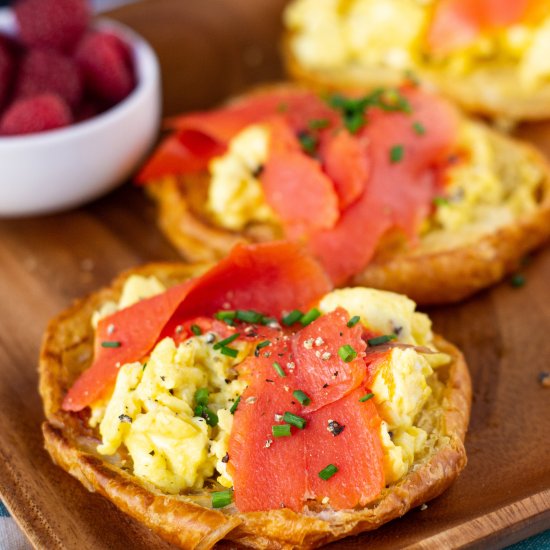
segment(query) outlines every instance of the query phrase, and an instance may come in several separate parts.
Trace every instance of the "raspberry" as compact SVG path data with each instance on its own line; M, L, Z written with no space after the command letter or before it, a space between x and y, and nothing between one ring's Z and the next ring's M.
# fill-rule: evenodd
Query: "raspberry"
M70 110L68 106L62 98L53 94L44 94L32 98L19 100L13 103L6 111L0 121L0 135L16 135L27 134L45 131L68 126L72 121Z
M20 36L23 43L30 47L44 47L66 52L70 52L82 37L90 21L91 13L87 0L18 0L13 8L19 25Z
M0 36L0 108L3 106L7 99L10 91L10 85L12 81L12 76L14 68L14 64L8 41Z
M16 98L23 99L47 93L52 93L61 96L74 109L80 102L82 98L82 81L78 66L72 59L53 51L39 50L35 49L28 52L21 64L15 92Z
M134 79L128 47L117 37L109 33L89 32L84 38L77 48L75 57L83 72L88 89L102 99L114 104L125 98L132 90L134 86Z

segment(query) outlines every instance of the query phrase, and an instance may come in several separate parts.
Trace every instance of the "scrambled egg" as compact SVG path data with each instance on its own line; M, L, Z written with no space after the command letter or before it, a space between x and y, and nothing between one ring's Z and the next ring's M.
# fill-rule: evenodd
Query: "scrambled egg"
M237 343L232 346L241 350L236 359L223 355L207 343L208 335L194 336L177 347L172 339L167 338L158 343L148 359L143 362L124 365L120 368L115 388L108 401L94 404L89 425L98 426L103 442L97 447L100 454L111 455L124 445L132 458L134 474L169 493L177 493L183 489L201 488L205 479L218 472L217 481L230 488L232 481L222 460L226 455L233 417L229 410L235 400L245 389L244 382L237 380L233 367L242 361L250 351L245 344ZM125 282L119 302L107 302L93 317L94 325L102 317L166 290L156 278L133 275ZM209 408L218 415L217 427L209 427L204 418L194 416L194 393L199 388L209 388Z
M231 345L239 350L238 357L230 358L213 349L211 336L206 334L192 337L177 346L171 338L162 339L144 361L124 365L120 368L113 393L105 403L97 403L92 412L91 425L98 425L102 441L98 448L99 453L110 456L125 446L132 460L134 474L165 492L175 494L187 489L201 489L208 478L215 477L224 487L232 487L232 480L224 461L227 451L233 420L230 408L247 385L239 380L234 367L253 351L253 344L236 341ZM372 384L375 402L383 420L380 434L384 450L384 466L388 484L405 475L417 456L425 447L427 432L415 424L432 392L430 377L437 366L448 362L449 358L443 353L423 354L412 348L393 349L379 369ZM416 312L414 302L403 296L389 292L362 288L349 288L330 292L320 301L319 308L324 314L342 306L352 315L359 315L364 326L373 331L384 333L397 333L399 342L413 345L432 346L431 322L426 315ZM159 292L163 287L156 279L134 276L126 283L120 301L109 305L110 310L130 305L142 298ZM209 388L208 406L218 417L218 425L212 426L202 417L195 414L195 392L202 388Z
M547 54L550 44L550 16L533 24L518 24L479 37L472 43L440 56L426 56L426 36L435 0L296 0L287 7L284 17L286 26L292 34L291 45L294 54L302 65L315 70L339 69L355 65L361 67L383 67L403 70L418 67L425 63L438 65L451 75L458 76L465 74L484 64L494 65L512 64L518 67L520 81L527 90L534 90L550 80L550 58Z
M434 213L424 224L422 239L422 251L453 247L478 239L480 234L491 232L507 224L513 223L519 217L532 213L537 207L536 190L543 178L543 174L539 167L527 161L523 150L503 142L497 144L492 136L488 135L482 126L475 123L463 123L460 128L458 143L458 149L464 153L464 158L448 170L446 176L447 180L442 201L436 204Z
M209 171L211 176L208 194L207 208L218 225L231 230L243 230L247 224L253 222L270 222L276 219L275 215L265 200L258 175L266 161L268 155L269 139L269 131L261 125L251 125L240 132L231 141L227 151L224 155L215 158L210 162Z
M303 65L318 69L329 69L352 63L405 69L412 66L411 54L418 46L428 19L428 12L423 5L427 3L420 0L299 0L290 4L285 13L284 17L287 28L294 33L292 45L295 54Z

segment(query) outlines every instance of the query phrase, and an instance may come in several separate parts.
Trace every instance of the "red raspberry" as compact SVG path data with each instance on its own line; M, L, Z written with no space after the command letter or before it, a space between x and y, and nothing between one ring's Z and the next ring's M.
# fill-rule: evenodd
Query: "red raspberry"
M69 53L82 37L90 22L91 12L87 0L18 0L13 8L19 25L20 36L23 43L30 47L40 47L51 48Z
M71 107L75 108L81 102L83 89L81 76L78 66L74 60L51 50L35 50L29 51L22 61L16 86L15 95L18 99L27 98L48 93L56 94L62 97Z
M128 47L117 37L109 33L89 32L78 46L75 56L83 72L85 81L89 90L100 98L114 104L119 102L130 94L134 86L134 75L130 63Z
M70 110L68 106L62 98L53 94L45 94L28 99L19 100L12 104L6 111L0 121L0 135L17 135L35 133L59 128L70 125L72 121Z
M8 40L1 36L0 37L0 108L2 108L8 97L10 90L14 68L14 64L11 49Z

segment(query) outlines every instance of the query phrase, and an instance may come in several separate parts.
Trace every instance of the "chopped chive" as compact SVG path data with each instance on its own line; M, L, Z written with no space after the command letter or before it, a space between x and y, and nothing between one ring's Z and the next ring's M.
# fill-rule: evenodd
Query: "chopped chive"
M289 424L294 426L300 429L304 429L306 425L306 420L303 418L287 411L288 412L285 412L283 416L283 420Z
M202 330L201 329L198 325L194 324L192 324L190 328L193 333L194 334L198 336L202 334Z
M199 405L206 405L208 401L209 393L209 392L208 388L201 388L197 389L194 395L195 402Z
M216 313L215 316L218 320L226 321L235 319L236 315L236 312L232 310L224 310Z
M298 140L300 144L303 151L311 156L315 152L317 145L318 141L316 137L311 134L307 132L300 132L298 135Z
M235 333L230 336L214 344L213 349L218 349L222 348L231 343L235 340L240 336L240 333Z
M257 344L254 354L257 358L259 355L260 350L267 346L269 346L271 343L268 339Z
M301 319L303 315L301 311L299 310L294 310L282 318L282 323L287 326L291 326L292 325Z
M314 119L310 120L308 124L309 128L314 130L317 129L323 129L328 127L330 123L328 119L324 118L322 119Z
M219 350L221 354L234 358L238 356L238 351L239 350L224 346Z
M403 145L395 145L390 149L390 153L389 155L391 164L392 163L397 163L401 161L403 159L404 155L404 149Z
M272 323L278 324L278 322L276 318L272 317L268 317L264 316L261 322L262 325L267 325L274 324Z
M227 506L232 503L233 495L231 490L224 490L226 491L213 492L211 493L212 499L212 508L221 508Z
M526 282L526 279L524 275L520 274L514 274L510 279L510 284L515 288L519 288L524 286Z
M107 348L117 348L121 346L121 342L117 341L103 341L101 344L102 347Z
M273 365L273 366L279 377L286 377L286 373L278 362L274 362Z
M357 111L350 114L346 114L344 118L344 125L351 134L355 134L364 126L366 121L363 112Z
M236 310L236 319L246 322L251 323L261 323L265 316L261 314L252 310Z
M236 399L232 405L230 409L230 413L233 414L235 413L238 407L241 398L240 394Z
M218 425L219 419L217 414L205 405L200 404L195 407L194 412L195 416L204 418L206 422L209 426L214 427Z
M281 112L281 113L289 111L288 110L288 104L285 102L281 102L277 107L277 112Z
M412 126L415 133L420 136L425 134L426 133L426 129L424 125L421 122L415 121Z
M324 480L328 480L329 479L337 473L338 469L335 465L331 464L329 464L323 469L318 473L319 477Z
M300 322L303 326L307 326L319 317L321 316L321 312L316 308L313 308L310 310L305 314L301 317Z
M438 196L433 198L433 203L434 205L439 207L441 206L445 206L449 205L449 201L448 198L442 196Z
M374 395L373 393L369 393L359 398L359 402L365 402L371 399Z
M281 437L290 436L291 434L291 429L290 424L282 424L278 425L273 425L272 428L272 433L274 437Z
M387 335L383 335L369 339L367 340L367 344L370 346L375 346L387 343L397 338L397 335L393 334L389 334Z
M350 362L357 357L357 353L356 352L351 345L347 344L345 344L339 348L338 353L341 359L345 362Z
M310 405L311 401L310 397L301 390L294 390L293 392L293 396L299 401L301 405L305 406Z
M351 328L357 324L360 320L360 316L356 316L358 315L354 316L347 322L347 327L350 328Z

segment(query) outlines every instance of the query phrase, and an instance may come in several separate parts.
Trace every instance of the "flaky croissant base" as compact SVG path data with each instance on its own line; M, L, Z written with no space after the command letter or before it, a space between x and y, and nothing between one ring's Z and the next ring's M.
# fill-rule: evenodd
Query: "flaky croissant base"
M123 469L123 459L108 460L95 452L99 434L88 426L85 414L68 413L60 409L63 397L76 378L90 365L93 351L93 331L90 321L92 315L106 300L116 300L127 277L132 274L156 275L167 287L204 272L208 265L150 264L123 274L110 287L102 289L79 301L51 321L44 336L39 365L40 388L47 420L42 424L46 449L57 464L79 480L87 489L104 495L123 511L144 524L166 540L183 548L207 549L223 539L231 544L263 549L294 548L313 548L340 538L374 529L442 493L454 480L466 464L464 439L469 419L471 396L470 376L462 354L453 346L440 337L435 340L436 347L452 356L451 365L437 369L438 376L445 386L439 397L436 443L424 459L415 464L403 479L385 489L378 499L364 507L350 510L334 511L327 505L314 504L306 513L296 513L288 509L280 509L263 512L241 513L232 505L220 511L212 509L206 491L201 494L175 496L163 494Z

